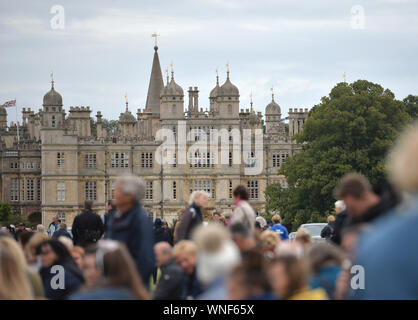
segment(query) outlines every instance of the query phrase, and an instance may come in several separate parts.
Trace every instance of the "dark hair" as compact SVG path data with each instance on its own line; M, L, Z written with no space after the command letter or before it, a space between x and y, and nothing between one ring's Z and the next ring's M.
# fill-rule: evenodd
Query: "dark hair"
M357 173L349 173L344 175L337 186L334 191L334 197L337 199L343 199L345 196L350 195L358 199L362 197L365 192L372 191L372 188L368 180L364 176Z
M24 230L18 234L18 241L21 243L22 247L26 247L25 246L29 241L31 237L32 237L34 233L31 231Z
M290 253L280 255L271 261L270 266L271 267L277 264L282 264L287 275L288 279L288 285L286 289L286 292L282 294L281 299L287 299L297 293L301 289L307 285L308 281L308 267L306 262L304 259L297 256L294 254Z
M93 201L89 200L86 200L84 203L84 208L85 210L89 210L91 211L93 207Z
M233 191L233 196L242 200L247 200L249 199L249 195L247 190L245 186L241 185L238 185Z
M232 225L231 223L230 229L229 229L232 236L233 237L237 235L241 236L245 238L251 237L252 233L250 229L245 225L242 223L233 223Z
M107 205L112 207L113 210L117 209L116 208L115 202L112 200L108 200L107 203Z
M40 255L42 251L42 248L48 245L51 247L52 251L56 254L58 258L56 259L58 260L53 263L63 264L69 257L71 257L70 253L66 246L61 242L55 239L49 239L51 240L42 241L44 242L40 243L36 249L36 255Z
M232 270L231 274L231 278L236 280L240 282L241 286L245 287L250 296L254 292L260 291L259 289L265 292L269 292L271 289L270 284L267 277L266 262L262 252L257 249L253 249L246 252L243 256L243 260L241 264Z

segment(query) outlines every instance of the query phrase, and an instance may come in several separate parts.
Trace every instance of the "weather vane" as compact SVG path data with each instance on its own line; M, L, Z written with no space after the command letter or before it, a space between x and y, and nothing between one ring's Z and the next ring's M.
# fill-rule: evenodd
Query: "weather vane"
M159 34L157 34L156 32L151 35L154 39L155 37L155 46L157 46L157 37L161 35Z

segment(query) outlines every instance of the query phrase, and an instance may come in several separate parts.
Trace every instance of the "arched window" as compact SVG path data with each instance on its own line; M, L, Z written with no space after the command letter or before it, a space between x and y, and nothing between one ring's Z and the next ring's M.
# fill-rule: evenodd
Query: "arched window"
M228 106L228 113L231 114L232 114L232 106L230 103Z
M56 116L52 115L52 119L51 126L54 127L56 126L55 117Z
M176 106L174 103L172 106L172 114L176 114Z

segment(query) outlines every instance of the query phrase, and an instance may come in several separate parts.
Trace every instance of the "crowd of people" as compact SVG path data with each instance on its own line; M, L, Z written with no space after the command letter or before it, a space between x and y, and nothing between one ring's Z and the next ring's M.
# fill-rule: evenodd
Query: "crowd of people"
M142 206L145 189L144 181L134 176L124 176L117 179L114 200L108 202L106 215L100 216L94 212L94 203L86 200L83 212L76 216L70 233L66 224L55 217L46 229L40 224L36 230L28 230L24 225L3 227L0 236L0 299L60 299L83 300L109 299L204 300L273 300L280 299L305 300L350 299L417 299L418 240L415 232L418 226L418 126L414 126L399 140L388 159L388 181L373 187L365 177L357 172L344 175L335 189L335 214L329 216L321 233L322 241L314 242L310 233L303 228L298 228L295 239L289 239L289 233L278 213L266 220L250 207L248 190L242 184L233 190L234 209L230 216L219 209L212 212L210 222L204 222L204 216L210 195L203 191L196 191L191 194L188 207L178 213L178 219L169 222L159 218L152 222ZM63 276L62 286L57 276L61 271ZM353 272L362 268L364 275ZM354 275L358 282L353 285Z

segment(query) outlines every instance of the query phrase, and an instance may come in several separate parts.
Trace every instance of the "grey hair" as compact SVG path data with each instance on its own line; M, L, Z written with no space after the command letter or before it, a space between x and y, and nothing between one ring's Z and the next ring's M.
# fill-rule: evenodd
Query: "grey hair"
M196 199L202 195L206 196L206 197L208 200L210 195L206 192L201 190L199 190L192 192L192 194L190 196L189 201L189 205L192 205Z
M122 176L117 178L116 180L116 184L120 184L121 186L122 192L126 194L132 194L134 197L135 202L139 204L141 203L144 197L146 186L145 182L143 180L136 176L132 175L128 175L126 176Z
M341 210L345 210L346 208L345 204L343 200L339 200L335 202L335 208L340 208Z

